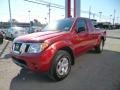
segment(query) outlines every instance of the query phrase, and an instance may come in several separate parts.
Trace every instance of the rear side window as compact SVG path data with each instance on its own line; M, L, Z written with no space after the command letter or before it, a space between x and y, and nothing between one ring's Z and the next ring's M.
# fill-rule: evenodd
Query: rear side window
M86 20L82 19L79 19L77 20L76 29L77 32L82 32L86 31L87 27L86 29Z

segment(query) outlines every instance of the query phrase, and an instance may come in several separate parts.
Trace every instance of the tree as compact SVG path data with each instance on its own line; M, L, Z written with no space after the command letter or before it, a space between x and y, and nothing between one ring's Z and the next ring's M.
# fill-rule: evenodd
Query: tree
M36 19L34 19L33 24L35 26L42 26L42 24Z
M19 22L15 19L12 19L12 21L11 19L12 23L17 23ZM10 22L10 20L9 21L7 22Z

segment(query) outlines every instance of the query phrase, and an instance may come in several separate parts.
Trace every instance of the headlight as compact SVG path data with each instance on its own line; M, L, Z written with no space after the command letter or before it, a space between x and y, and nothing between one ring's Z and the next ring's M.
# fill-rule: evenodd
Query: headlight
M47 43L31 43L28 49L28 53L38 53L42 51L49 46L48 45Z

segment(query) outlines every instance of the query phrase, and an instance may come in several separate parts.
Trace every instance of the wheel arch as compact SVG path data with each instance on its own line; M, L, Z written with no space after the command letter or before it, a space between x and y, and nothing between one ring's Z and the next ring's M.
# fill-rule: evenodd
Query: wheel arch
M75 58L73 52L71 48L67 46L63 47L58 49L61 50L67 51L70 55L71 57L71 65L74 65L75 63Z
M105 37L103 36L101 36L101 40L103 41L103 47L105 42Z
M72 43L68 41L59 41L51 45L51 47L54 47L55 53L59 51L59 50L63 50L67 52L71 55L71 65L74 65L75 61L74 52L72 49Z

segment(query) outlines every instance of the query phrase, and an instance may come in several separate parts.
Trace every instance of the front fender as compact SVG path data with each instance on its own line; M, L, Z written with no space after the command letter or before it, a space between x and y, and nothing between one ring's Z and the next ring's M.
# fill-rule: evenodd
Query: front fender
M54 43L51 45L49 46L52 47L56 52L62 48L67 47L68 47L72 50L73 50L72 45L73 44L69 41L64 41L66 40L62 41L58 41Z
M58 42L54 42L54 43L49 45L48 48L45 49L43 57L45 58L40 61L40 63L42 63L41 66L42 64L41 68L45 70L42 71L49 71L52 65L52 62L55 55L59 50L65 47L68 47L72 49L71 45L73 45L68 41L56 41ZM73 53L74 53L74 52L73 51ZM46 61L46 62L45 63L45 61Z

